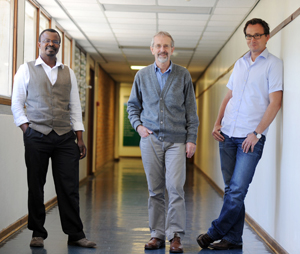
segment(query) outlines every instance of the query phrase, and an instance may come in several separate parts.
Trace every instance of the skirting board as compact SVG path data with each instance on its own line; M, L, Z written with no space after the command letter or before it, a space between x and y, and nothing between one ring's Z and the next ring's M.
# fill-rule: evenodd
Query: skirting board
M273 238L252 218L246 213L245 220L246 222L256 233L268 246L274 253L279 254L288 254L288 252ZM194 165L195 168L200 171L200 172L203 176L213 188L217 191L219 195L223 197L224 193L224 192L211 178L198 167Z
M9 226L1 231L0 234L0 243L19 230L23 227L27 225L28 219L28 215L25 215L14 223ZM45 208L46 212L56 205L57 203L57 197L54 197L54 198L45 203ZM79 183L80 187L81 186L86 183L86 182L88 179L88 177L84 177Z

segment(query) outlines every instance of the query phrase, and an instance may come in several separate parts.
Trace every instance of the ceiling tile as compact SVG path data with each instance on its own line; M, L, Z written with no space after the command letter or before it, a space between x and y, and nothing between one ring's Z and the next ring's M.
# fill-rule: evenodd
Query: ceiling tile
M125 18L140 19L144 19L142 18L149 19L154 19L156 18L156 14L154 13L135 12L121 12L105 11L105 15L109 18Z
M121 29L125 31L125 33L127 29L130 30L142 30L155 29L155 25L151 24L125 24L119 23L117 24L111 24L111 26L113 30L116 29Z
M156 24L156 20L154 19L145 19L139 18L141 19L131 18L132 19L128 18L124 19L125 18L108 18L108 21L112 24L143 24L149 24L154 25Z
M158 17L159 19L176 20L185 20L202 21L207 21L209 19L210 15L206 14L186 14L178 13L174 14L170 13L158 13Z
M131 5L154 5L156 4L156 0L100 0L98 1L102 4L114 4Z
M212 16L210 20L213 21L235 21L239 22L243 20L244 16L245 15L238 15L240 14L232 15L227 15L216 14L212 15Z
M250 11L249 8L215 8L214 13L214 14L229 15L245 15Z
M256 0L219 0L217 4L217 7L227 7L225 8L232 7L236 7L240 8L241 7L245 7L249 8L254 6L258 1Z
M237 27L237 22L233 21L223 21L219 20L221 21L209 21L209 22L208 26L216 26L221 27L226 26L233 27Z
M158 20L159 24L160 25L169 25L175 27L179 25L182 26L203 27L203 29L206 24L206 21L202 21L188 20L177 20L161 19Z
M213 7L216 1L217 0L202 0L192 1L174 0L158 0L158 5L174 6L178 6L195 7Z
M194 34L197 33L201 33L203 31L204 27L198 26L176 26L176 27L169 25L159 25L159 30L168 31L171 33L172 30L173 34L175 33L183 33L183 34L188 31L194 32Z
M70 12L76 10L88 11L86 10L95 11L101 11L99 4L94 0L93 1L95 2L93 3L86 4L88 3L84 1L77 2L75 5L73 1L71 2L65 2L61 1L63 6Z

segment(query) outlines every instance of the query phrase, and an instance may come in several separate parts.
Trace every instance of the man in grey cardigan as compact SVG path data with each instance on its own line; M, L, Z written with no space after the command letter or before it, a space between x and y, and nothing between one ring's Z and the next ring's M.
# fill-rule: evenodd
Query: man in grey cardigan
M174 40L168 32L159 32L153 37L150 49L155 58L155 62L140 71L136 74L128 104L129 119L133 127L141 137L140 146L145 173L147 178L149 193L148 209L149 215L149 224L151 235L150 241L145 245L145 249L157 249L165 247L165 236L170 242L170 253L183 253L181 240L185 233L186 212L183 187L185 183L186 173L186 158L192 158L196 148L197 131L199 123L193 86L189 72L184 68L171 62L170 58L174 50ZM169 198L167 215L165 219L165 189L167 189Z

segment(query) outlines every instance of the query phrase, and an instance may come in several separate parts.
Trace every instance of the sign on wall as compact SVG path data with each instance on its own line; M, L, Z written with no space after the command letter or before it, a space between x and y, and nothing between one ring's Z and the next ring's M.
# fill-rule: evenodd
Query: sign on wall
M139 134L133 129L128 118L127 107L127 103L124 103L124 108L123 131L123 146L139 146L140 138Z

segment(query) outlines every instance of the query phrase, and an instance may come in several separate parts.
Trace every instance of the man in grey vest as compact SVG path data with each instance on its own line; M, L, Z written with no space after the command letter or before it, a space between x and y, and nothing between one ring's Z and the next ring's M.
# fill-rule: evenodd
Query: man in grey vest
M186 175L186 157L191 158L196 150L197 129L199 124L193 85L189 72L185 68L171 62L170 58L174 50L174 40L168 32L159 32L153 37L150 49L155 58L155 63L141 70L136 74L128 104L128 113L131 124L141 137L140 145L145 173L147 178L149 193L148 209L149 215L149 224L151 235L150 241L145 245L145 249L157 249L165 247L165 237L170 241L170 253L183 253L181 240L185 233L186 212L183 186L184 187ZM167 214L165 219L165 188L168 192L169 202Z
M86 148L82 138L84 127L82 122L81 109L76 79L73 71L56 60L56 56L60 47L61 38L57 31L52 29L47 29L40 33L38 45L41 55L34 61L21 65L15 76L12 100L12 111L16 125L22 128L25 148L25 160L27 168L28 194L28 228L33 231L30 247L43 247L48 234L44 226L45 219L44 188L49 161L51 157L53 175L62 227L64 232L68 235L68 244L83 247L93 247L97 244L86 239L79 213L79 160L86 156ZM24 103L26 106L27 114L24 110ZM75 141L77 137L77 145Z

